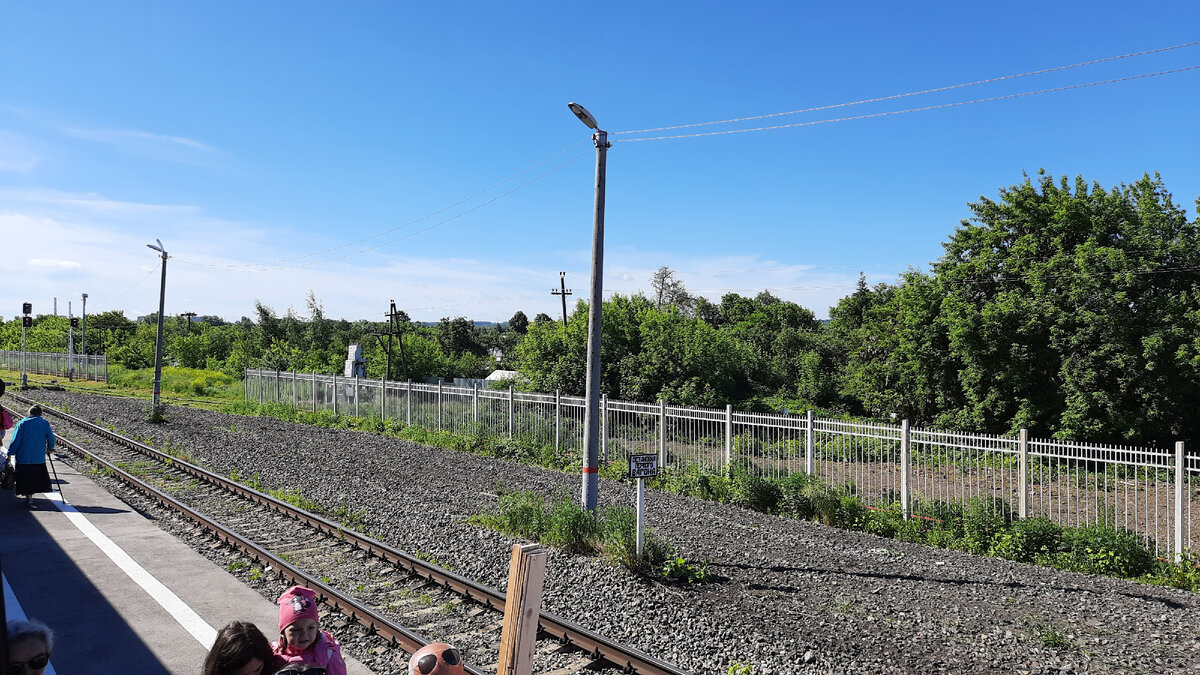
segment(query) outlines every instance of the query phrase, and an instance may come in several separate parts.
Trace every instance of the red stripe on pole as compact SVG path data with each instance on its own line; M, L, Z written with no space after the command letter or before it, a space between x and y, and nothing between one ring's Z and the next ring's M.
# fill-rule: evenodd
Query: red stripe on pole
M590 467L584 466L586 467L582 467L582 473L586 474L591 473L598 473L598 467Z

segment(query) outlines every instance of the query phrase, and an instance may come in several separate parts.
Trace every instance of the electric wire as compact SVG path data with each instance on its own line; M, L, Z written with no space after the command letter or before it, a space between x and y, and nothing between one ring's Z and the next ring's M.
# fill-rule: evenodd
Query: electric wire
M590 139L586 137L525 169L509 176L498 182L454 203L403 224L361 239L335 247L312 253L258 263L230 264L219 264L201 263L182 259L178 261L193 266L226 269L249 269L261 271L265 269L287 269L291 267L273 267L279 263L289 262L326 254L370 241L394 232L413 226L440 214L467 203L542 166ZM577 157L560 166L556 170L578 159ZM539 176L536 180L543 178L554 171ZM503 197L517 190L512 190L500 196ZM388 243L392 243L408 237L402 237ZM519 187L524 187L534 181L530 181ZM497 198L483 204L491 204ZM432 228L424 228L419 233ZM378 247L363 249L368 251Z
M778 125L740 129L638 138L616 139L612 143L627 143L645 141L654 141L734 134L800 127L821 124L883 117L997 101L1104 85L1172 74L1200 69L1200 65L1092 82L970 100L891 111Z
M970 82L880 97L789 111L713 121L617 132L610 132L610 135L645 133L739 122L798 114L891 100L907 97L945 91L1075 68L1200 45L1200 40L1172 46L1103 58L1084 62L974 81Z
M127 294L143 282L157 270L151 269L145 275L124 291L112 297L111 300L115 300L120 298Z

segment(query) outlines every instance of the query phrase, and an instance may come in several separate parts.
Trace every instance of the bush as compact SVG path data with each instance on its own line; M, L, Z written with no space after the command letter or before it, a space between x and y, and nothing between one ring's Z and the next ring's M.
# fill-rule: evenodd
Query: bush
M1044 518L1013 521L1007 531L993 538L993 543L989 553L994 556L1025 563L1034 563L1041 556L1053 555L1059 550L1063 528Z
M599 550L602 531L599 521L594 513L585 509L575 500L562 496L555 500L553 507L545 522L545 531L542 542L567 552L594 553Z
M1037 563L1069 570L1095 574L1128 577L1137 577L1148 573L1154 568L1156 560L1152 552L1153 543L1146 543L1137 535L1125 529L1115 529L1102 525L1090 525L1078 528L1065 528L1062 533L1060 549L1057 553L1038 556Z
M812 501L806 491L809 484L817 480L803 473L790 473L779 482L780 493L777 505L778 512L782 515L799 519L812 519L816 512Z
M612 507L605 510L603 521L603 546L605 557L632 572L645 573L661 569L667 560L673 557L673 549L665 539L650 530L643 530L643 554L638 556L636 548L636 512L626 507Z
M748 475L730 478L731 496L731 502L742 507L765 513L773 513L777 511L779 503L782 497L782 490L777 482L755 475Z
M995 538L1006 530L1012 519L1011 506L1004 500L997 498L973 498L969 500L963 516L963 535L960 541L962 550L976 554L987 554L992 548Z

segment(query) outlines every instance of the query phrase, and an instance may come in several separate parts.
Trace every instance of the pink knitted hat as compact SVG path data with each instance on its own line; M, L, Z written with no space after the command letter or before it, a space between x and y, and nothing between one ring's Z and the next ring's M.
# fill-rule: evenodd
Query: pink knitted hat
M279 605L279 629L281 633L285 628L298 620L306 618L319 620L315 592L307 587L297 585L291 587L284 592L277 601Z

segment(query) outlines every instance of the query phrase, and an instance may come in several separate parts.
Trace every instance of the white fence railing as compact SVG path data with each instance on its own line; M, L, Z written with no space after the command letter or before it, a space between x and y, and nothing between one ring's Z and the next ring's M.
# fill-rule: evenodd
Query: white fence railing
M1113 446L1029 438L1023 430L1018 438L911 428L906 420L893 425L792 414L736 412L730 406L720 409L619 401L601 398L601 461L626 462L630 453L657 453L662 467L679 469L695 466L719 471L735 462L748 463L764 476L781 477L797 471L813 475L833 485L850 487L868 507L900 502L906 515L932 501L962 504L973 498L1001 500L1018 518L1043 517L1064 525L1103 525L1126 528L1142 537L1161 556L1193 549L1192 512L1200 476L1200 457L1185 455L1182 441L1171 450L1151 447ZM580 397L405 382L395 382L281 371L246 370L244 383L246 400L398 421L441 431L517 439L575 459L582 453L584 399Z
M72 357L65 353L24 352L17 350L0 350L0 369L38 374L60 375L65 377L69 376L85 380L107 381L107 361L105 355L83 355L77 354Z

